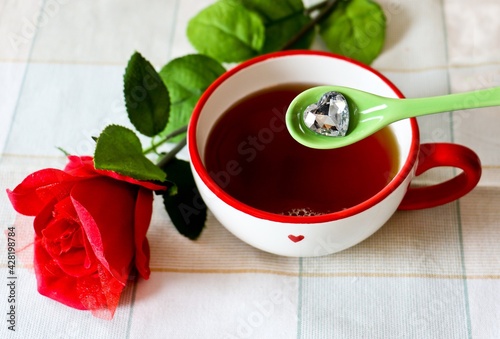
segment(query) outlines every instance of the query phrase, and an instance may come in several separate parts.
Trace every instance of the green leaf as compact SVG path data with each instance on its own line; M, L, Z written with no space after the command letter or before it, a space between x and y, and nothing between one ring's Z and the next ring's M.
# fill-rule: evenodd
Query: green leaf
M166 135L179 128L188 124L190 118L193 110L201 95L213 81L225 72L224 67L218 62L210 57L198 54L188 55L173 60L163 67L159 73L169 91L171 100L171 110L169 119L166 130L161 135ZM183 136L181 135L171 140L174 141L179 140Z
M263 46L265 37L265 27L259 15L249 10L235 0L220 0L202 10L189 21L187 28L187 36L192 45L197 49L199 53L208 55L222 62L239 62L250 58L257 55Z
M266 25L266 38L264 46L261 51L262 54L280 50L281 50L289 40L293 37L306 25L311 21L310 17L301 13L297 13L277 21L272 22ZM315 35L315 31L311 30L310 32L296 42L296 43L289 47L289 49L308 49L311 45Z
M139 53L135 52L131 57L126 68L124 76L124 89L125 101L129 119L138 131L143 134L150 137L154 136L163 131L168 121L170 109L170 99L168 91L160 77L151 64Z
M110 170L129 177L139 180L155 180L164 181L166 177L165 173L142 154L142 147L139 139L133 131L125 127L114 125L109 125L103 131L98 138L94 155L94 164L97 169Z
M250 10L254 11L260 15L265 25L265 42L260 52L261 54L281 50L286 43L306 25L311 21L310 17L304 13L304 6L301 0L279 0L275 1L261 0L239 0L244 6ZM309 48L314 38L315 34L314 30L312 30L290 48L297 49L305 49Z
M197 239L201 233L206 220L207 210L206 206L200 196L195 184L190 167L189 163L175 158L168 163L163 169L169 173L169 177L174 183L178 193L174 195L169 191L163 193L164 206L172 221L177 230L183 235L193 240Z
M320 33L328 48L332 52L344 55L350 57L366 64L369 64L381 53L385 39L386 21L383 11L378 4L370 0L339 0L337 7L328 18L325 19L320 25Z
M259 14L264 20L265 25L270 22L277 21L290 15L304 11L304 6L301 0L276 0L272 1L266 0L238 0L239 3L243 4L246 8L255 12Z

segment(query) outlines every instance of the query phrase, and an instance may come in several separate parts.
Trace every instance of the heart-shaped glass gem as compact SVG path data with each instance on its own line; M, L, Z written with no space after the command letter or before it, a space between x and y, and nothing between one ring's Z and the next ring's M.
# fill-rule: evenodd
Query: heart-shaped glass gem
M324 94L317 103L312 104L307 107L304 112L303 117L305 125L311 130L319 134L329 136L345 136L349 125L349 109L346 98L341 93L332 91Z

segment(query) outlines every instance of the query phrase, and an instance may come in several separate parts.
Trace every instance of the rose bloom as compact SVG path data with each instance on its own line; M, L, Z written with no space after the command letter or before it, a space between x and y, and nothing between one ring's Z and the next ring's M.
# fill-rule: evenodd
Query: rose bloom
M112 319L121 293L134 267L142 278L148 279L150 274L149 263L149 247L146 235L150 222L152 212L153 190L164 190L165 186L145 181L140 181L109 171L95 170L92 157L69 156L69 162L63 171L56 169L43 169L30 175L12 191L6 190L11 202L16 211L22 214L35 217L34 265L39 293L76 309L92 310L95 316Z

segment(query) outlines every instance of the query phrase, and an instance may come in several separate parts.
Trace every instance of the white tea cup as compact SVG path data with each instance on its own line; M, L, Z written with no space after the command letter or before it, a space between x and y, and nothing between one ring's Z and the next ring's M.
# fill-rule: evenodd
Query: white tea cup
M335 253L357 244L371 235L384 225L397 209L416 209L433 207L458 199L476 186L481 174L480 162L475 153L464 146L444 143L420 144L416 118L402 120L388 126L395 136L399 155L397 173L387 185L376 194L356 205L337 212L311 216L293 216L270 213L250 206L236 199L228 193L210 175L205 166L206 143L215 123L235 102L265 88L286 84L314 81L317 85L331 85L351 87L389 97L403 97L400 91L385 77L370 67L334 54L315 51L284 51L257 57L232 68L213 83L202 96L193 113L188 130L188 147L193 175L202 198L215 217L233 234L243 241L264 251L285 256L317 256ZM450 166L462 169L462 173L446 182L430 186L417 188L409 187L414 177L431 168L439 166Z

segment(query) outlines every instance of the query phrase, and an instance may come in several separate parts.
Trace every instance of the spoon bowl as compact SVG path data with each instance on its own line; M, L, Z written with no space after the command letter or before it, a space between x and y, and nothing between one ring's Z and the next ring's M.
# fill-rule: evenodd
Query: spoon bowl
M337 86L317 86L309 89L299 94L290 104L286 113L286 125L293 138L307 147L321 149L329 149L347 146L367 137L373 134L391 123L408 118L450 111L500 105L500 87L497 87L469 92L424 98L407 99L389 98L376 95L352 88ZM345 97L349 110L349 124L345 136L328 136L319 134L309 129L304 122L303 115L308 106L319 101L326 92L339 92Z

